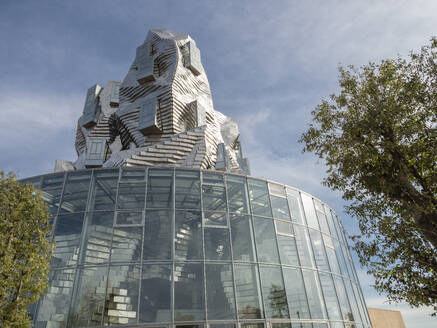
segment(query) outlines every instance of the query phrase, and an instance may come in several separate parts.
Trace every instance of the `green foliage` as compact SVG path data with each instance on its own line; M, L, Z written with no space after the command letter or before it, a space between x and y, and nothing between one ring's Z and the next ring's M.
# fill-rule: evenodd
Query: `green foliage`
M18 182L13 174L6 175L0 171L0 299L0 327L30 327L31 325L27 309L28 306L36 302L48 285L48 274L53 245L50 241L50 231L51 227L49 221L50 215L41 196L32 185L23 185Z
M414 306L437 305L437 39L432 37L430 46L423 46L420 53L411 53L408 59L383 60L380 64L370 63L358 69L339 67L339 79L340 93L321 102L312 113L314 122L299 140L305 144L304 151L314 152L327 164L327 176L324 180L324 184L335 190L343 191L343 198L348 201L347 212L358 219L361 235L352 237L361 263L376 280L375 287L379 292L385 292L391 301L405 301Z

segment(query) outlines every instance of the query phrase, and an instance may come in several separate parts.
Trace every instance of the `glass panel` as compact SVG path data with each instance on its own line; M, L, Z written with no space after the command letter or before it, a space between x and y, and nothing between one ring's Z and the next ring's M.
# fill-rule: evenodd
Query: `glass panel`
M113 230L113 236L111 252L111 262L136 262L140 261L141 257L142 244L143 228L142 226L137 226L133 227L115 227Z
M146 211L144 235L143 258L145 260L167 260L171 259L172 245L172 231L173 211L169 210L150 210Z
M148 177L147 190L147 202L146 206L149 208L173 208L173 170L149 169Z
M276 226L276 232L279 234L283 234L287 235L292 236L294 235L293 230L292 224L290 223L275 220Z
M226 213L214 212L204 212L204 219L205 225L212 226L216 226L227 227L228 225L227 215Z
M269 182L269 186L270 194L276 196L282 197L286 197L286 195L284 186L276 183Z
M310 267L314 267L311 250L311 245L308 234L307 228L298 225L294 225L294 229L297 249L298 249L299 258L302 266Z
M225 188L222 186L206 185L202 185L202 196L203 208L204 210L221 211L226 211L226 197Z
M77 214L61 215L58 216L54 234L54 240L56 245L51 262L51 267L58 267L75 265L77 262L79 254L79 250L84 217L84 213L75 213Z
M311 197L305 194L301 194L302 201L308 226L315 229L320 230L319 226L314 207L313 201Z
M347 270L346 263L345 263L343 255L340 244L337 240L333 240L336 254L340 268L341 274L347 276Z
M289 208L291 215L291 220L298 223L305 224L302 213L302 207L300 199L300 193L297 191L290 189L287 188L286 190Z
M303 281L302 274L300 269L296 268L283 267L283 271L286 291L289 307L289 311L291 318L304 319L309 319L310 316L307 299Z
M116 215L116 225L140 225L143 223L142 220L142 212L122 212L118 211Z
M209 328L236 328L236 325L232 323L219 324L219 323L216 324L212 323L214 324L209 324Z
M253 232L250 216L244 215L231 215L230 219L231 221L231 230L232 242L233 258L234 260L249 261L255 261L255 247L254 243Z
M61 196L62 190L62 188L55 188L57 189L43 190L41 191L41 195L44 201L47 205L50 213L52 216L51 222L53 221L53 217L57 214Z
M330 267L332 272L339 274L341 274L339 266L337 260L335 252L336 251L332 248L330 248L326 247L326 250Z
M240 327L243 328L264 328L264 323L260 322L243 322L245 323L240 323Z
M349 302L351 306L352 311L354 320L358 322L362 321L360 317L360 314L358 310L358 306L352 289L351 283L349 280L345 279L343 279L346 290L348 296Z
M121 172L121 181L145 181L145 169L131 169L123 168Z
M265 313L266 318L289 318L288 305L282 275L281 269L279 266L275 267L271 266L260 266L260 271L261 283L263 290L263 297L264 301Z
M45 176L43 177L43 181L41 187L41 189L47 189L62 188L63 183L64 179L64 173L61 173L52 175Z
M229 230L220 228L204 228L205 258L207 260L221 260L226 261L231 260L230 247Z
M175 207L183 209L200 209L200 173L197 171L188 171L176 170L175 177Z
M271 323L271 327L274 328L292 328L292 327L291 323Z
M224 185L224 175L220 173L204 172L202 172L202 180L203 184L207 184Z
M322 319L326 318L325 307L323 303L323 300L320 288L316 271L308 270L302 270L306 290L308 298L308 301L312 319Z
M239 319L259 319L264 318L262 307L260 288L257 266L248 264L234 264L236 291L238 303L237 304Z
M137 322L137 316L139 288L140 267L133 265L125 266L111 266L109 272L106 298L104 311L104 325L109 325L135 323Z
M366 321L366 315L365 311L366 311L365 307L363 305L362 300L360 297L360 295L357 287L355 283L352 283L352 287L355 298L357 302L358 307L360 314L362 322L365 323Z
M117 184L119 172L117 168L116 170L110 170L94 171L90 201L88 205L88 210L113 210L115 205Z
M293 237L285 236L279 235L281 236L277 236L278 240L280 256L282 265L283 264L288 264L295 265L299 266L299 262L296 245L295 239Z
M322 204L319 201L315 200L314 199L314 203L315 205L317 210L316 211L317 216L321 229L321 231L326 233L330 234L330 231L328 225L326 216L324 212L324 208Z
M309 228L310 236L312 241L315 259L318 269L326 271L330 271L326 256L322 239L321 234L320 232L310 229Z
M354 318L348 301L343 281L343 279L339 277L335 276L334 277L334 281L341 309L342 315L343 315L343 319L347 321L354 321Z
M118 192L117 209L143 209L145 202L145 190L146 188L145 183L120 183Z
M257 215L264 216L272 217L272 213L270 204L268 188L267 187L267 182L261 180L251 179L247 179L248 183L250 199L252 208L253 214Z
M183 260L199 260L203 259L202 244L202 228L201 221L202 223L201 212L195 211L185 211L177 210L175 218L175 258Z
M109 258L112 236L112 229L114 218L114 212L90 212L87 216L87 224L85 241L84 246L84 250L81 252L82 256L81 263L101 263L108 262Z
M333 328L344 328L344 326L343 322L330 322L330 327Z
M329 208L325 205L325 214L326 212L327 221L329 228L330 231L333 236L338 238L337 235L333 220L331 212Z
M38 315L35 327L66 327L71 298L73 287L75 273L75 269L64 269L66 270L50 271L49 276L50 286L43 297L41 298L39 308Z
M273 211L273 217L279 219L288 220L286 221L291 221L291 220L288 207L287 200L286 198L277 197L275 196L271 196L272 205Z
M174 315L175 321L188 321L205 320L204 292L203 267L201 263L175 263L174 280Z
M104 266L105 267L91 267L79 269L78 272L79 278L75 290L75 300L72 307L70 315L71 325L72 327L91 326L98 326L102 324L102 321L105 297L106 285L106 280L108 273L108 267Z
M59 213L67 213L85 211L88 195L89 185L91 178L91 171L87 171L81 172L68 173L66 183L63 194Z
M171 264L147 264L143 266L141 281L140 305L139 316L139 322L171 322Z
M337 301L337 297L332 278L330 274L323 273L319 273L322 289L329 319L334 320L342 320L341 313Z
M248 193L246 183L246 179L243 177L227 175L226 185L227 185L228 200L229 212L245 213L249 213L248 198Z
M277 248L276 239L273 223L273 219L266 219L254 217L254 223L255 237L257 249L258 257L258 261L262 262L275 263L279 263L279 256Z
M299 322L301 323L292 323L292 328L314 328L312 323L305 323Z
M208 320L219 320L236 319L235 301L232 274L232 269L230 264L206 264L206 287ZM223 229L215 229L219 231Z

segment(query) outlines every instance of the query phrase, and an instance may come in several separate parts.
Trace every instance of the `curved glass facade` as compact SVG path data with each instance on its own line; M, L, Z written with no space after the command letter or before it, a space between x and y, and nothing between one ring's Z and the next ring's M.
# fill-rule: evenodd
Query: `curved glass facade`
M47 175L24 179L22 183L32 183L41 190L53 216L55 248L50 274L51 286L32 311L36 327L76 327L118 325L136 326L228 328L232 327L273 328L370 327L369 319L341 223L337 216L326 204L299 190L262 179L213 171L155 168L97 169Z

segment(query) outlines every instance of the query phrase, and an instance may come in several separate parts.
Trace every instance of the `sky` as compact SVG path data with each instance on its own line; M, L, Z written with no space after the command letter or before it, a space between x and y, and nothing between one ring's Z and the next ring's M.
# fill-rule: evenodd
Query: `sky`
M148 30L164 28L188 34L196 41L210 84L215 108L239 121L243 149L250 162L252 175L266 178L303 189L330 205L340 216L349 234L358 233L357 223L345 214L341 195L321 185L326 167L312 154L302 153L298 139L311 121L311 112L321 100L338 91L338 65L359 66L418 50L437 34L437 1L372 1L256 1L217 1L151 1L76 0L72 1L32 1L0 0L0 171L13 171L21 178L52 172L56 159L76 160L74 142L77 120L82 112L87 89L96 83L103 85L109 80L122 80L135 56L135 50L144 40ZM368 306L401 310L407 328L428 328L437 326L437 319L429 317L430 308L411 309L407 304L388 305L385 295L379 295L372 289L372 278L355 262Z

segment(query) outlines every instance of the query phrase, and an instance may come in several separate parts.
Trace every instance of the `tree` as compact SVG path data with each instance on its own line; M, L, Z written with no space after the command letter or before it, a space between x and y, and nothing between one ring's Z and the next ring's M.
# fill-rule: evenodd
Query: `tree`
M51 225L49 221L50 215L41 195L30 184L24 185L18 182L13 174L6 175L0 171L0 327L30 327L31 325L27 307L36 302L48 285L48 278L49 264L53 247L50 237Z
M312 112L313 122L299 140L305 145L303 151L313 152L327 164L327 176L322 182L331 189L342 191L344 199L348 201L346 212L357 219L362 234L352 237L360 262L375 279L375 288L380 292L386 292L390 301L405 301L414 306L437 305L437 38L432 38L430 44L423 47L419 53L410 53L409 57L383 60L379 64L371 63L358 69L352 66L339 68L339 80L340 92L321 102Z

